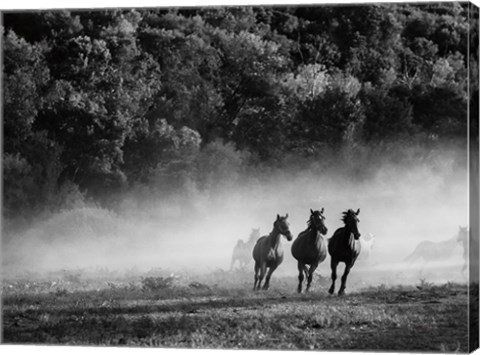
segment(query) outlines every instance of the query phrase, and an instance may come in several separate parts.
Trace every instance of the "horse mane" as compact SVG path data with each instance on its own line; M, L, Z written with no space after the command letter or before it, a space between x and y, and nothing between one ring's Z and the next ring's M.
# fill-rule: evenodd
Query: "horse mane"
M310 229L312 226L313 220L312 222L312 217L311 215L307 222L307 223L308 228L306 229Z
M307 221L307 226L308 226L307 230L311 229L313 221L313 216L311 213L310 216L308 220ZM320 211L317 210L313 212L313 214L317 214L317 213L321 215Z
M341 219L345 224L347 223L347 219L356 213L352 210L350 209L342 213L342 217Z
M311 214L309 219L307 221L307 230L306 228L305 232L310 231L312 231L313 219L313 215ZM312 214L318 214L322 217L323 217L322 212L317 210L312 212L314 213Z

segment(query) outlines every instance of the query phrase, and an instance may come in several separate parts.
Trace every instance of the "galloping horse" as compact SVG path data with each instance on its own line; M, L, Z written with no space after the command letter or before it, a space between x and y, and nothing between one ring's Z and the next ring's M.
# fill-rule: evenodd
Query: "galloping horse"
M342 296L345 292L347 277L356 260L360 253L361 248L359 238L361 235L358 229L358 225L359 221L358 216L360 212L359 208L356 213L350 209L343 213L342 220L346 225L336 230L333 236L329 239L328 246L328 251L331 257L332 283L328 293L333 294L335 290L335 281L337 276L336 271L339 262L345 262L345 270L341 280L341 285L338 294Z
M413 252L403 260L411 264L415 261L421 259L426 264L430 262L439 262L451 259L454 254L454 250L458 247L459 242L463 242L464 251L464 258L468 256L466 249L467 238L465 238L464 243L461 238L461 237L465 235L467 229L465 226L465 230L463 233L461 226L459 233L449 239L438 242L434 242L426 240L422 241L418 243Z
M365 265L368 261L369 257L372 253L372 250L374 246L375 242L375 236L371 233L364 235L360 240L362 254L358 256L358 263L363 262Z
M462 267L461 271L463 274L466 270L468 265L469 256L468 233L468 228L467 226L463 227L459 226L459 230L457 236L457 242L462 244L463 251L463 255L464 263Z
M251 255L251 251L256 242L257 239L260 235L260 229L252 229L249 240L245 243L243 240L239 239L233 250L230 269L232 271L236 261L241 269L245 268L251 260L250 255Z
M292 255L298 262L299 279L298 292L302 293L302 283L304 279L304 273L307 280L307 292L310 288L314 272L319 264L325 260L327 255L327 246L322 234L325 235L328 231L324 223L325 219L323 215L324 210L323 207L321 211L314 211L310 209L311 214L307 224L308 226L306 230L300 233L293 243L291 249ZM310 265L310 268L309 268L305 265Z
M262 289L266 290L269 288L269 283L271 276L274 271L283 261L283 251L280 242L280 235L284 235L288 241L292 241L292 235L289 229L289 225L287 221L288 213L284 218L278 215L273 225L273 230L268 236L264 236L259 239L255 245L252 253L255 263L255 280L253 290L259 290L262 281L266 273L265 283ZM269 269L266 275L267 268Z

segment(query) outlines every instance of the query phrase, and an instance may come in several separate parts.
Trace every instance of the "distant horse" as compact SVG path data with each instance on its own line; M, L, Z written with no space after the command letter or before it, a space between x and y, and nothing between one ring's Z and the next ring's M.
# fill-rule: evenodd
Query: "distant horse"
M368 234L360 239L361 249L362 253L360 254L358 258L358 262L362 262L365 264L369 258L375 243L375 238L373 234L372 233L368 233Z
M289 223L287 222L288 214L284 217L278 215L273 225L273 230L268 236L264 236L259 239L258 240L254 247L252 255L255 262L255 280L253 290L259 290L262 281L266 273L265 283L262 289L267 290L269 287L269 282L272 274L275 270L283 261L283 251L280 242L280 235L284 235L288 241L292 241L292 235L289 229ZM266 275L267 269L269 269Z
M324 223L325 219L323 215L324 210L323 207L321 211L314 211L310 209L310 217L307 223L308 226L306 230L300 233L293 243L291 249L292 255L298 262L299 279L298 292L302 293L302 283L304 279L304 273L307 280L307 292L310 288L314 272L319 264L325 260L327 255L327 249L326 242L322 235L325 235L328 231ZM310 265L310 268L309 268L305 265Z
M338 294L342 296L345 292L347 277L357 258L359 256L361 247L359 239L361 235L358 229L358 225L359 221L358 216L360 212L359 208L356 213L350 209L343 213L342 220L346 225L336 230L333 236L329 239L328 246L328 251L331 257L332 283L328 293L333 294L335 290L335 281L337 277L336 270L339 262L345 262L345 270L341 280L341 285Z
M469 250L468 239L469 241L468 234L468 228L467 226L463 227L459 226L459 230L457 236L457 241L459 244L460 242L463 249L463 257L464 263L462 267L461 271L463 274L466 270L468 266L469 254Z
M419 242L413 252L403 260L411 264L418 260L423 260L424 263L445 261L451 258L455 249L460 241L460 232L452 238L442 241L438 242L434 242L426 240ZM464 257L469 255L464 249Z
M249 240L245 243L243 240L239 239L233 250L230 269L232 271L236 261L240 267L242 269L248 265L251 260L251 252L257 240L260 235L260 229L252 229Z

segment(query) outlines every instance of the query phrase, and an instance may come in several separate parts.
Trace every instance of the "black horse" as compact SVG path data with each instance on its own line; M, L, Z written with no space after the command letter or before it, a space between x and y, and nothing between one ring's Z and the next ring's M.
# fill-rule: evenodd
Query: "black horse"
M299 279L298 292L302 293L302 283L304 279L304 273L307 280L307 292L310 288L314 272L319 264L325 260L327 255L327 249L326 242L322 235L325 235L328 231L324 223L325 219L323 215L324 210L323 207L321 211L314 211L310 209L311 214L307 223L308 227L305 231L301 232L292 244L291 251L293 256L298 262ZM306 267L310 264L310 268Z
M343 262L346 264L344 273L341 279L341 286L338 294L342 296L345 292L347 277L356 260L360 253L360 243L359 238L361 234L358 230L358 225L359 221L358 216L360 212L359 208L356 213L350 209L343 213L342 221L345 223L345 226L336 230L333 236L329 239L328 246L328 251L331 257L332 284L329 290L329 294L333 294L335 290L335 281L337 276L336 271L339 262Z

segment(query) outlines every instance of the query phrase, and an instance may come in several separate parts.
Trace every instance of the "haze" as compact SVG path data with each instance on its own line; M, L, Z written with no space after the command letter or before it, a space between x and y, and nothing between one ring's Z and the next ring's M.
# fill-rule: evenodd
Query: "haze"
M137 196L123 196L119 205L110 210L88 204L61 212L41 221L37 221L20 233L4 239L2 257L4 275L13 277L23 272L39 273L65 269L94 269L102 268L121 271L136 270L142 273L153 268L200 273L229 269L232 250L238 239L247 240L252 228L260 228L262 236L270 232L276 215L289 214L290 228L295 238L305 228L310 209L324 209L329 238L342 224L340 218L343 210L360 208L360 231L364 237L371 233L375 238L375 244L367 259L355 266L351 274L352 283L364 285L391 282L414 282L424 278L434 281L465 281L460 272L463 261L460 244L442 265L417 263L409 266L404 260L421 240L441 241L451 238L457 233L459 225L465 226L468 222L468 189L466 168L453 168L457 165L452 159L432 168L430 164L411 166L386 165L373 169L367 178L347 175L340 170L316 173L301 170L283 169L270 176L255 177L249 176L234 183L224 181L208 191L186 190L183 194L147 203ZM290 243L282 239L286 259L276 272L276 277L296 275L296 267L290 253ZM329 258L318 268L318 274L329 278Z

